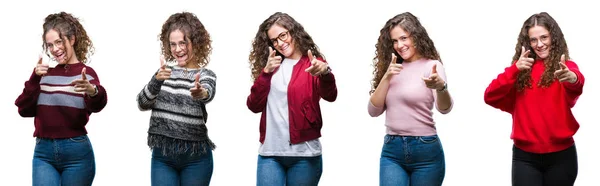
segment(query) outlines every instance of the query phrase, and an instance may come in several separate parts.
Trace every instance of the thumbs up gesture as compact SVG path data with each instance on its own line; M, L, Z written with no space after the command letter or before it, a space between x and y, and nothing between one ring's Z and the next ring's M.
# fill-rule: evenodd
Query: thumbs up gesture
M444 88L445 83L443 79L439 77L438 73L437 72L437 64L434 64L432 68L431 75L430 73L429 77L424 77L422 78L428 88L433 89L439 90L443 90Z
M72 85L74 85L74 90L77 92L83 92L92 97L96 95L97 94L97 90L95 86L96 85L93 85L88 81L86 73L86 68L84 67L81 72L81 78L79 79L77 79L71 82Z
M201 85L199 81L200 77L200 73L197 73L195 76L194 87L190 89L191 96L195 99L205 99L207 96L208 98L208 93L206 89L203 87Z
M311 66L305 69L305 72L309 72L310 74L314 76L318 76L327 72L328 65L322 61L317 59L312 53L311 50L308 50L308 57L311 63Z
M563 54L560 59L560 69L555 71L554 74L557 79L561 82L565 82L574 83L577 81L577 77L575 73L569 70L570 69L566 66L565 59L565 55Z
M36 75L41 76L47 74L49 67L49 65L47 64L43 64L42 55L40 55L35 70Z
M387 70L384 75L382 79L388 79L395 75L399 74L403 68L402 64L397 64L397 57L396 55L392 53L392 57L389 65Z
M166 67L166 64L163 56L162 58L161 56L160 61L160 65L161 65L159 70L157 74L156 75L156 79L162 81L170 78L172 69Z

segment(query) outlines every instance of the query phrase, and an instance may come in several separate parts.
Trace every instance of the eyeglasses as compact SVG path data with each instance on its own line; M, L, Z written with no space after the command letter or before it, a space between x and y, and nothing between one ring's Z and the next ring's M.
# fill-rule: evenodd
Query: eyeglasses
M289 35L288 31L283 31L285 32L280 33L277 38L270 39L272 43L274 46L278 45L278 41L281 40L282 42L286 42L284 41L287 40Z
M530 38L529 43L530 41L530 46L537 46L538 42L540 42L540 41L544 44L548 44L550 40L550 36L546 35L543 35L538 38L540 39L536 38Z
M187 45L187 42L185 41L181 41L177 43L174 42L170 42L169 44L171 49L176 49L177 46L182 49L186 49Z
M51 50L56 46L58 48L63 48L64 43L63 43L62 39L58 39L53 42L50 42L46 43L47 50Z

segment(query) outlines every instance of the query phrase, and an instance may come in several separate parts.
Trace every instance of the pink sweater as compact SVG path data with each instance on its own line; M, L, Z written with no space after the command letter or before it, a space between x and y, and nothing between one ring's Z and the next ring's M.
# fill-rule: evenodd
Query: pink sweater
M404 69L398 74L391 78L389 87L385 102L384 108L375 107L369 100L368 109L369 114L373 117L377 117L387 110L386 115L386 120L385 124L387 129L387 134L393 135L412 136L427 136L437 134L432 110L434 105L439 112L443 114L449 113L454 105L451 99L451 106L445 110L440 110L435 103L437 98L436 90L427 88L422 78L430 76L433 65L437 63L437 70L439 77L446 81L446 75L442 64L436 60L421 59L416 61L402 63Z

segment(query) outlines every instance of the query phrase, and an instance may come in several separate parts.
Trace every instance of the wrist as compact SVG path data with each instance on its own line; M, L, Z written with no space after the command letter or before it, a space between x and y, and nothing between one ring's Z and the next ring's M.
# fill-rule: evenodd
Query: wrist
M98 89L96 85L92 85L92 89L90 94L90 91L86 92L86 94L90 97L95 97L98 93Z
M437 92L443 92L447 91L447 84L448 83L444 82L443 87L439 88L436 89Z

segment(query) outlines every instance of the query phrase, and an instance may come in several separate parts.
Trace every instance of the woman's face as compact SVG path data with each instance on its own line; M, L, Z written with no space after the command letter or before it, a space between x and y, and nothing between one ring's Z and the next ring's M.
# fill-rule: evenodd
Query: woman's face
M275 24L271 26L271 28L267 31L267 35L270 40L270 41L278 52L284 55L286 58L297 59L301 57L301 52L295 49L295 42L288 30L277 24Z
M64 35L61 39L59 33L54 28L45 33L45 40L47 49L51 54L57 62L59 64L71 64L79 62L74 56L74 48L73 50L74 39L70 40Z
M404 30L399 24L392 29L390 31L390 38L392 39L393 43L393 47L394 49L400 56L405 62L410 62L416 60L420 58L418 52L415 47L413 40L409 33Z
M536 25L528 30L528 33L530 44L538 59L545 60L549 55L549 54L551 47L551 43L552 43L549 31L544 27Z
M188 38L186 38L184 33L178 29L173 31L169 34L169 44L172 57L176 59L178 66L186 66L188 59L191 59L192 51L191 53L192 49L191 43Z

